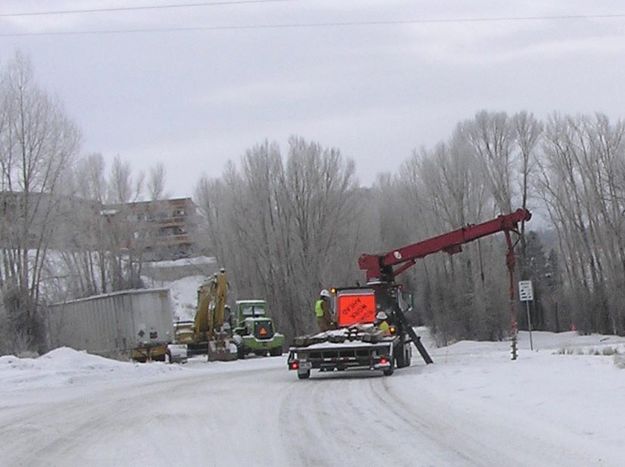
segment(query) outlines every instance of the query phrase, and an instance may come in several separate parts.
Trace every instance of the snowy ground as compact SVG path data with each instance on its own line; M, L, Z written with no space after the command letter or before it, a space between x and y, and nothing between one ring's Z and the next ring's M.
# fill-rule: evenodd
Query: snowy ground
M197 304L197 291L201 285L205 283L209 279L205 276L198 275L187 277L164 284L169 288L172 301L174 321L193 320L195 315Z
M577 336L573 334L533 333L537 351L530 352L526 334L521 335L519 360L509 361L509 343L462 342L431 351L436 364L425 367L416 354L411 367L396 371L391 378L368 372L314 373L310 380L302 381L286 369L285 358L259 358L227 363L207 363L198 357L185 365L121 363L61 348L37 359L0 358L0 465L139 465L144 466L177 465L197 466L248 465L295 466L299 465L508 466L624 466L625 454L625 369L620 369L625 347L625 339L611 336ZM622 355L605 355L618 350Z
M186 258L148 263L148 269L155 270L164 269L191 268L191 273L187 270L184 277L174 280L163 280L153 279L147 276L143 276L142 278L146 286L157 288L169 288L172 301L172 310L174 321L194 320L197 303L197 291L200 286L210 279L213 274L206 271L213 271L216 267L216 259L212 257L199 256L201 257ZM214 266L211 268L206 269L206 266Z

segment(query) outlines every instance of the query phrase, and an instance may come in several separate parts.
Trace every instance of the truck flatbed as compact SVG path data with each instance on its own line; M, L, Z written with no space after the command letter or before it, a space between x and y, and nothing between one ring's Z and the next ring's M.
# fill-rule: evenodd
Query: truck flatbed
M409 347L409 341L403 341L400 336L384 336L371 326L341 329L304 337L298 340L303 344L290 347L287 363L290 370L296 370L300 379L309 378L311 370L316 369L327 371L354 369L382 370L385 375L392 375L395 365L394 358L399 347Z

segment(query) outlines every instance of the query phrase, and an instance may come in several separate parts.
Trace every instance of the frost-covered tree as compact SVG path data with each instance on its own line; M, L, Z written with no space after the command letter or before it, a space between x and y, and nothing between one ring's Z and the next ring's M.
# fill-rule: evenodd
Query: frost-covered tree
M342 157L339 151L296 137L289 139L288 153L284 158L277 143L264 142L248 149L239 166L229 165L221 180L202 179L196 190L196 198L207 221L210 243L222 263L228 268L237 296L243 298L253 296L267 298L279 325L290 334L312 329L313 319L312 305L321 287L327 287L353 273L355 266L354 245L361 233L357 222L358 194L354 176L354 163ZM354 267L345 267L347 260Z
M19 53L0 71L0 212L2 219L0 230L0 285L3 290L11 347L16 348L21 346L32 349L40 347L43 342L40 309L40 286L50 243L61 222L58 213L64 197L62 182L64 171L71 166L79 148L79 131L65 114L61 104L50 96L36 83L29 60Z

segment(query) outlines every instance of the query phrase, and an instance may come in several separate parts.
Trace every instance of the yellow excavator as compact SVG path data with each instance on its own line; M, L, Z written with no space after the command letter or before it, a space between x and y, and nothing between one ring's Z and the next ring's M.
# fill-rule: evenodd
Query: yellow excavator
M189 354L208 353L208 361L229 361L237 358L237 349L231 338L231 331L226 327L226 304L229 287L225 270L221 269L219 273L215 274L212 278L199 287L198 291L196 312L193 323L189 322L178 323L176 327L176 339L178 343L187 345Z

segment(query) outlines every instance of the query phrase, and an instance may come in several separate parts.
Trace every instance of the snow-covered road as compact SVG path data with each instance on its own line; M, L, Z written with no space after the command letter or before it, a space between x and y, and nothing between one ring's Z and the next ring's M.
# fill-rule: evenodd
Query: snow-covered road
M388 377L366 372L314 373L312 379L300 382L293 372L287 372L284 358L253 359L232 363L208 364L199 360L184 366L113 364L86 362L77 375L59 370L49 373L20 359L0 361L0 465L136 465L147 466L270 465L274 466L369 465L441 466L450 465L555 465L622 465L625 458L625 416L625 371L615 368L611 357L582 355L556 355L552 350L523 354L518 362L509 362L506 344L461 343L432 352L437 364L426 367L415 358L413 366Z

